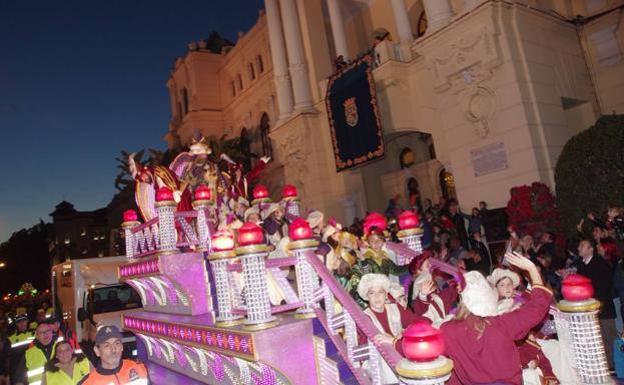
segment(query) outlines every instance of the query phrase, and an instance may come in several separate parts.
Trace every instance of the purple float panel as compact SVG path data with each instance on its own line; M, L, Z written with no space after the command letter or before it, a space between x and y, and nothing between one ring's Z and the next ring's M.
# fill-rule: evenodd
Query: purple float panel
M249 331L240 326L228 328L212 327L212 317L208 315L188 316L137 311L125 312L123 322L124 328L139 335L139 339L146 338L154 342L165 341L171 344L175 358L173 362L165 360L160 352L167 347L159 343L152 346L152 355L141 353L148 359L166 370L172 370L205 383L207 377L198 371L198 350L203 351L210 370L208 377L216 379L228 372L223 384L236 383L238 376L248 375L251 383L273 384L272 379L279 378L282 383L309 385L316 385L318 381L313 340L313 321L295 319L292 314L278 314L279 324L273 328L257 331ZM179 356L182 351L191 353L187 358Z
M212 311L212 301L210 297L210 287L208 275L205 264L203 253L184 253L180 254L164 255L159 257L160 272L166 276L177 284L187 296L190 302L191 315L195 315L204 314Z

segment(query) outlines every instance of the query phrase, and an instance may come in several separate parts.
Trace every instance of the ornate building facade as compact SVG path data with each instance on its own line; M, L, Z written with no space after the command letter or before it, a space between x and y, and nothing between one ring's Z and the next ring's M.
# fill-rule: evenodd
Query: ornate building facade
M189 44L188 54L176 60L167 85L170 91L172 118L166 138L170 146L189 144L194 134L238 136L244 129L250 136L255 154L274 156L267 174L273 190L285 182L296 184L308 208L319 208L346 222L368 210L383 210L389 198L399 193L405 201L409 186L417 186L422 197L436 201L442 195L456 195L465 211L485 199L493 208L507 204L510 187L539 180L554 187L554 169L561 150L571 136L590 126L600 114L624 113L624 60L623 0L267 0L255 26L240 35L236 44L211 39ZM333 63L338 54L350 60L374 46L376 67L373 71L386 146L385 159L343 172L336 173L325 102L327 79L334 71ZM373 41L380 32L390 34L382 41Z

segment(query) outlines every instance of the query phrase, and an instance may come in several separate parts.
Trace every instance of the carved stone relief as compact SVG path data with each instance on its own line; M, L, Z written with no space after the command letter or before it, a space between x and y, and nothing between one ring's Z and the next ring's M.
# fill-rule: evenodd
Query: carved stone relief
M481 138L485 138L488 134L490 130L489 128L491 119L496 111L496 97L494 91L489 88L482 86L477 86L466 89L463 95L462 108L465 118L473 124L475 130L475 134Z

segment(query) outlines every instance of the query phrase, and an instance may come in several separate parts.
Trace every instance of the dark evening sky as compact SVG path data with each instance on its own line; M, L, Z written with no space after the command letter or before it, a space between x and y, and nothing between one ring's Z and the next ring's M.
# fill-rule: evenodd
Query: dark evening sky
M49 214L62 199L74 204L77 210L92 210L106 205L114 195L115 158L122 149L131 151L149 147L165 149L163 138L170 116L168 94L165 83L175 57L183 55L187 42L207 37L213 29L235 42L238 30L247 30L254 24L263 5L263 0L148 1L144 0L120 1L16 1L0 0L0 176L0 242L7 240L13 231L33 225L41 218L50 222Z

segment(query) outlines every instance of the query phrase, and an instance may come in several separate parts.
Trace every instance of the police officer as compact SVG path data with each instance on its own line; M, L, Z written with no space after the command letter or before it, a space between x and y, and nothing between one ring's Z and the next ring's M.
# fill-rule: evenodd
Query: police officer
M37 326L35 334L35 339L28 348L16 366L13 376L13 384L19 384L40 385L46 363L50 360L54 353L54 335L51 326L46 323L42 323Z
M100 362L83 380L79 382L79 385L107 385L112 383L119 385L149 385L150 383L147 370L143 364L127 359L122 359L123 346L121 333L117 327L112 326L103 326L97 331L94 350L96 355L100 358Z
M34 339L34 332L28 329L28 318L27 314L23 313L15 316L15 331L7 337L11 343L11 349L15 350L20 348L25 349Z

